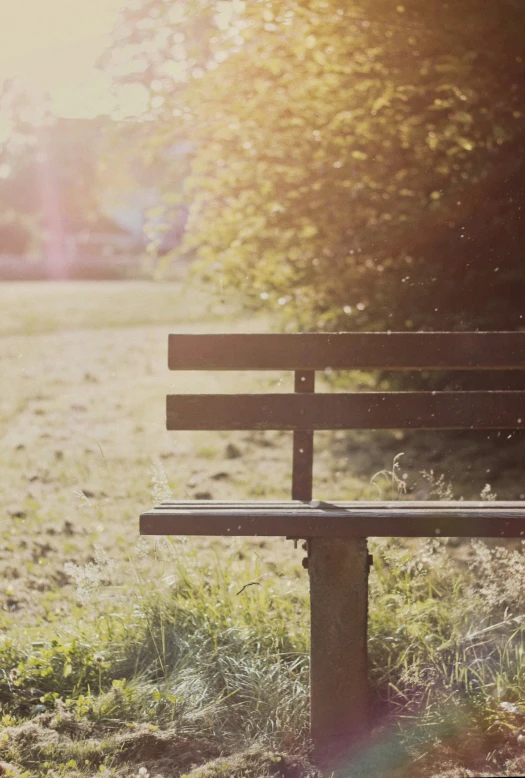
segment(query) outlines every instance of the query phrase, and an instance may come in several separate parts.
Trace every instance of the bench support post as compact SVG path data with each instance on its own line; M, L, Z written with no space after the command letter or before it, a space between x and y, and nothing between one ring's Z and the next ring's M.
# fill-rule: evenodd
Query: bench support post
M331 762L362 743L369 731L369 703L367 653L368 573L368 555L366 538L309 538L307 566L310 574L311 632L311 677L310 681L311 711L311 734L316 760ZM292 499L307 501L312 500L313 431L294 431L293 478ZM295 393L310 393L315 391L315 371L295 371Z
M311 610L311 732L316 760L332 762L362 744L369 731L369 697L367 655L368 559L366 538L314 538L309 540L309 563Z

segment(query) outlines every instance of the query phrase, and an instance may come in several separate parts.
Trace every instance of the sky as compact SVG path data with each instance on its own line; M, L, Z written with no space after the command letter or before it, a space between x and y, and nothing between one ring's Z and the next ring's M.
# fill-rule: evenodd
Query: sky
M109 43L109 37L118 12L126 0L0 0L0 80L5 77L17 77L36 99L43 93L49 93L52 111L59 116L72 117L92 117L100 113L111 113L117 100L111 91L111 82L107 75L95 69L95 63ZM137 115L143 108L144 96L131 89L119 94L118 102L125 115Z

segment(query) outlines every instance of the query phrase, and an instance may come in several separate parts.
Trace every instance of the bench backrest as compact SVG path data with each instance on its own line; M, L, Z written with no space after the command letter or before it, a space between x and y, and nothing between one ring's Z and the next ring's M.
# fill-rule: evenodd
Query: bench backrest
M440 370L525 370L525 332L462 332L458 333L350 333L169 335L169 368L173 370L291 370L295 372L295 392L286 394L182 394L167 396L167 429L173 430L294 430L293 498L310 501L314 430L369 429L525 429L525 391L512 390L383 392L315 393L315 370L397 370L423 371Z

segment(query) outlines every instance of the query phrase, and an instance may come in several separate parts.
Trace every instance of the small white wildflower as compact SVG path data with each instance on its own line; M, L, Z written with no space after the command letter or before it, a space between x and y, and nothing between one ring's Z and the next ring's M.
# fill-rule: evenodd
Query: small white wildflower
M109 567L111 562L111 561L107 553L103 547L97 544L98 545L94 545L94 556L95 564L101 567Z
M436 477L432 469L428 471L425 470L421 471L421 476L430 484L430 495L434 495L440 500L449 501L454 500L453 490L451 484L446 482L443 473L438 477Z
M512 714L520 713L520 710L518 706L509 702L505 701L504 701L500 703L500 707L504 710L509 713L514 713Z
M110 571L116 570L116 565L112 563L105 550L99 546L95 546L94 551L94 561L82 566L72 562L65 563L64 568L65 572L74 579L77 587L77 596L80 602L87 602L96 589L100 587L103 582L108 580L110 576Z
M152 498L155 504L158 504L168 500L172 499L172 493L165 470L160 460L158 458L153 460L152 465L152 481L153 485L152 492Z
M519 613L522 609L525 602L525 559L520 549L514 549L501 546L490 548L482 541L478 540L471 541L474 554L469 566L475 572L478 582L477 589L489 614L493 608L503 606Z
M140 562L147 558L148 554L151 549L151 543L149 542L149 538L144 537L146 536L141 536L135 545L134 552L136 559Z
M497 499L497 495L492 491L490 484L486 483L481 491L480 495L482 500L487 501L494 501Z
M239 536L235 536L229 539L229 546L232 553L239 553L242 544L242 540Z

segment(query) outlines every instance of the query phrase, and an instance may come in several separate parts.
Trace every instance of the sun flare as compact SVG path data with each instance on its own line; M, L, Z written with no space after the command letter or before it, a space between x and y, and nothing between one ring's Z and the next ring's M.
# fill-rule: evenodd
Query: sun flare
M110 33L123 0L16 0L0 0L0 78L16 78L37 100L48 94L52 111L58 115L87 117L111 112L116 100L111 93L111 80L107 74L95 67L97 59L108 45ZM133 113L133 106L129 106L129 113Z

